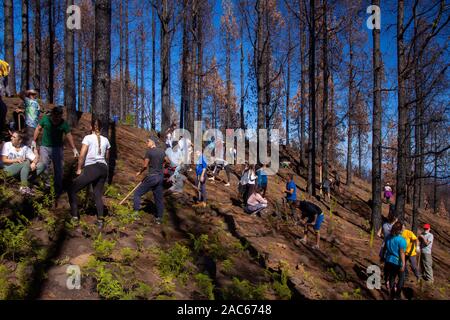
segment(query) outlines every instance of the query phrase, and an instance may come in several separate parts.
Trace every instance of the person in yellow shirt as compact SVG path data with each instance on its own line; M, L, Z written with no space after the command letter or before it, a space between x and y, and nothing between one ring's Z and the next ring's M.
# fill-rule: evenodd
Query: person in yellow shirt
M8 63L6 61L0 60L0 96L5 96L5 95L9 96L10 95L9 91L8 82L8 76L10 72L10 67Z
M418 280L419 280L421 276L418 270L417 265L417 258L416 260L417 253L416 249L419 245L419 241L415 234L411 231L405 228L404 227L401 236L406 240L407 246L405 253L405 271L404 276L406 280L408 273L407 269L408 271L407 265L409 260L409 262L412 270L417 279Z

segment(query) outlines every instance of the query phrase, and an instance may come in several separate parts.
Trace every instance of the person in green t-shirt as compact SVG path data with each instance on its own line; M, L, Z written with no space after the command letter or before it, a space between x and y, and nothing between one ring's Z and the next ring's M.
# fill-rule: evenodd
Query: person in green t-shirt
M42 130L43 132L40 149L39 150L40 156L40 160L45 166L48 173L50 160L53 164L55 193L57 200L62 193L63 167L64 134L67 139L73 152L75 159L80 155L74 144L73 138L71 134L71 129L68 123L62 118L63 112L62 107L56 107L52 109L50 116L44 115L40 121L34 133L33 144L36 145L36 141Z

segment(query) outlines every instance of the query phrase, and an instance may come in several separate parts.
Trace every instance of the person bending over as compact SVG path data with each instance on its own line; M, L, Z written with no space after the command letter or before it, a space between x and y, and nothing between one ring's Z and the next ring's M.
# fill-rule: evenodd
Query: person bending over
M300 242L307 243L308 226L312 226L316 235L316 243L313 247L313 249L319 249L320 239L320 229L322 224L324 220L324 215L321 208L311 202L305 201L299 201L297 205L301 212L301 220L307 219L305 225L304 232L304 236Z

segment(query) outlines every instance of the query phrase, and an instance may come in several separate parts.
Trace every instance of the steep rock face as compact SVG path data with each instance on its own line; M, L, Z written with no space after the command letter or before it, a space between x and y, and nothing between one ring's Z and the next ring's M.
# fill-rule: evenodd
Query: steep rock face
M93 227L95 220L95 210L87 199L84 203L81 228L66 228L50 237L45 233L48 223L38 214L30 214L30 229L41 242L42 247L53 248L42 264L42 269L46 271L48 277L37 277L30 297L45 299L84 299L119 298L115 296L106 297L99 284L103 280L91 268L93 256L117 279L124 295L133 298L174 298L178 299L215 298L242 298L257 297L264 290L264 298L275 299L285 298L304 299L387 299L386 290L369 290L366 285L368 265L378 265L378 255L381 240L371 236L368 220L370 216L370 185L355 176L352 186L341 186L340 194L334 193L331 203L309 198L306 192L305 170L298 161L296 150L281 148L280 158L290 163L290 168L281 168L276 176L270 176L267 193L269 206L260 217L247 215L242 208L240 197L237 191L239 167L233 168L230 187L225 187L223 181L207 182L208 208L193 209L196 192L193 186L195 172L190 172L183 194L165 193L165 220L161 226L156 225L150 213L154 212L153 197L151 193L143 199L143 212L137 221L129 219L131 199L121 208L117 204L138 182L133 175L139 170L145 150L145 138L151 136L163 147L157 133L117 124L112 133L111 141L116 151L110 173L111 185L106 187L105 202L107 209L107 222L101 238L114 243L114 248L105 257L99 258L102 242L98 240L98 233ZM435 243L433 247L435 282L434 288L420 287L411 281L406 286L414 299L448 299L449 253L447 249L450 244L449 220L423 212L420 223L427 221L434 227ZM303 234L303 225L295 223L281 203L287 176L294 171L299 198L309 200L321 207L326 216L321 231L321 250L312 250L313 238L309 237L307 245L297 241ZM66 290L67 268L71 264L80 266L82 271L81 290ZM162 265L179 253L179 244L188 249L182 272L167 272ZM81 147L82 138L90 130L90 114L83 114L73 133L77 148ZM21 197L14 195L0 215L13 217L15 210L25 203ZM70 148L65 148L66 183L70 183L75 163ZM68 214L67 199L65 195L59 210L49 209L61 226ZM5 98L10 117L13 108L22 102L16 98ZM207 274L211 281L209 287L199 280L201 273ZM11 270L16 270L17 262L4 261ZM145 284L151 288L143 293L137 290ZM383 212L386 216L389 208L383 204ZM411 210L407 207L406 217L410 218ZM169 251L173 256L161 254ZM252 285L246 286L244 279Z

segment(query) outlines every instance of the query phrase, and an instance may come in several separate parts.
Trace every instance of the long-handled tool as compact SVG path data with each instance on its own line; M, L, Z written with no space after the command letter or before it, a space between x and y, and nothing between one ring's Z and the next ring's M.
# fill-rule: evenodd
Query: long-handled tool
M120 200L122 201L118 204L122 205L131 195L131 194L135 192L137 188L141 185L143 181L142 181L138 183L133 190L129 192L123 200Z

